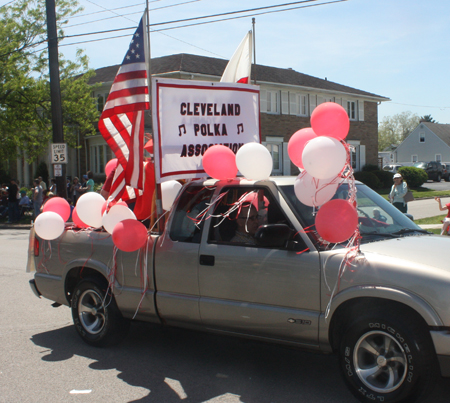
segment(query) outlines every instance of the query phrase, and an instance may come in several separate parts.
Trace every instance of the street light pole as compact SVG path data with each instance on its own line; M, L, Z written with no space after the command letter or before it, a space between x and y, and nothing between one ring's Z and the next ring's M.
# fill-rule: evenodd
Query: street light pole
M47 23L48 45L50 82L51 102L52 127L53 135L53 143L64 143L64 138L62 112L62 107L60 85L59 63L58 50L58 44L56 18L55 0L46 0ZM53 173L56 179L57 191L58 196L67 199L66 170L66 165L67 161L59 165L58 170L53 164Z

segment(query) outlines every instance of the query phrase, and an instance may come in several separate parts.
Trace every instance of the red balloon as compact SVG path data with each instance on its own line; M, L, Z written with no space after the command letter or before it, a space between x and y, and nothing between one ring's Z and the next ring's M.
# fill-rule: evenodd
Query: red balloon
M147 241L148 237L147 229L144 224L139 221L131 219L127 219L120 222L115 225L112 234L112 239L116 247L121 250L125 252L132 252L144 247Z
M116 158L109 160L105 167L105 173L107 177L112 171L114 169L117 167L118 159Z
M64 198L58 197L50 197L45 203L43 208L43 212L47 212L49 211L54 212L60 215L64 221L65 222L69 219L71 211L70 205L69 204Z
M81 228L87 228L90 227L86 224L80 219L76 210L76 206L75 206L72 212L72 220L76 226L76 227Z
M303 150L306 144L311 140L317 137L317 135L312 128L305 128L300 130L299 130L292 135L288 143L288 154L292 162L298 167L304 169L304 166L302 160L302 156Z
M345 109L337 103L331 102L326 102L317 106L311 114L311 124L312 128L317 135L318 136L324 136L333 137L339 140L343 140L347 135L350 127L350 123L348 115Z
M327 202L320 208L316 216L315 222L316 230L323 239L331 243L340 243L349 239L355 233L358 223L358 215L355 207L346 200L340 199L335 199Z
M235 178L238 171L235 154L228 147L221 145L215 145L208 148L203 156L202 162L204 170L210 177L221 180Z

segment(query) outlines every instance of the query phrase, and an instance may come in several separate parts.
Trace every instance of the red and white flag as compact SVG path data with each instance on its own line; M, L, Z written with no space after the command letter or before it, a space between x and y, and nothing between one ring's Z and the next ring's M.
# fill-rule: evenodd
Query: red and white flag
M118 163L111 187L109 199L114 200L135 198L133 189L143 189L143 158L144 136L144 111L149 109L149 100L147 74L148 48L144 27L147 27L145 11L138 27L134 34L127 52L115 78L99 121L99 131L118 159Z
M239 46L230 60L227 65L221 78L220 82L232 82L249 84L250 82L251 69L252 59L252 31L249 31L241 42Z

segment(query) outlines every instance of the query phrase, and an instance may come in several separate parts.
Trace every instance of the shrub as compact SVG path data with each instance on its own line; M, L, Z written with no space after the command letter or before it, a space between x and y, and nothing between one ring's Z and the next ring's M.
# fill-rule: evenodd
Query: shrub
M412 167L406 166L402 166L404 167L400 167L398 171L402 176L410 188L418 188L424 184L428 179L428 174L423 169Z
M388 171L378 170L377 171L373 171L373 172L377 177L381 183L382 188L389 188L392 186L393 182L393 173Z
M354 175L355 179L365 184L372 189L377 189L381 188L382 184L375 173L371 172L362 171L360 172L355 172Z
M367 164L363 166L362 169L363 172L369 172L378 171L379 169L379 167L377 165L373 164Z

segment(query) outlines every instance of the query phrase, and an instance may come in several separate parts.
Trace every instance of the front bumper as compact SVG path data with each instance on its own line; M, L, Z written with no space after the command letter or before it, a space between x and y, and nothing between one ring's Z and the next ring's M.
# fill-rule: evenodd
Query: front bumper
M450 330L440 330L438 331L430 331L431 335L435 348L437 355L438 360L440 367L442 377L450 377Z

